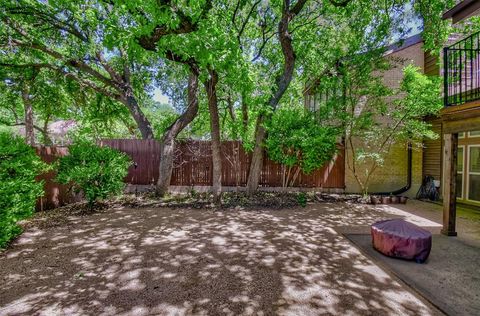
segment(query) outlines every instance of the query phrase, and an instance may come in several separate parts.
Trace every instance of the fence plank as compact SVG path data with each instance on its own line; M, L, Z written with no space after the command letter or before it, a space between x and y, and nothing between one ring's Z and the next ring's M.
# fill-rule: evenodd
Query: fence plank
M68 186L60 184L54 181L56 174L57 173L53 170L36 177L38 181L44 180L44 195L39 199L37 201L36 210L46 210L51 209L80 200L80 196L77 196L68 190ZM60 147L40 146L35 148L36 152L45 163L52 164L59 158L68 154L68 149L65 147Z
M177 143L171 185L182 186L209 186L212 182L212 166L210 141L196 141L190 140ZM136 168L130 167L126 181L131 184L150 185L156 183L158 176L158 166L160 158L160 144L154 140L134 140L112 139L102 141L101 144L117 149L128 154L136 164ZM240 141L224 141L222 145L222 185L227 186L246 186L250 158L250 154L245 151ZM321 168L308 175L301 173L296 181L294 186L312 188L316 187L323 188L344 188L344 148L340 145L338 153L333 160ZM282 187L282 167L269 159L265 154L260 179L260 186L267 187Z
M180 186L210 186L212 182L212 169L211 149L209 141L189 141L178 142L175 150L174 167L172 174L171 185ZM158 141L154 140L122 139L107 139L99 142L100 145L114 148L129 155L135 164L131 166L125 179L125 183L140 185L153 185L158 181L160 156L160 145ZM222 186L246 186L251 155L243 149L242 143L238 141L224 141L222 145ZM336 188L343 189L345 185L345 171L344 148L339 145L337 155L323 167L307 175L301 173L295 183L295 187L316 188ZM65 186L59 185L53 181L54 171L39 177L45 180L45 197L40 200L37 209L50 209L79 199L68 192ZM270 160L265 153L260 179L260 187L282 187L282 169L280 165ZM68 154L68 149L64 147L36 147L37 153L47 162L52 162L59 157Z

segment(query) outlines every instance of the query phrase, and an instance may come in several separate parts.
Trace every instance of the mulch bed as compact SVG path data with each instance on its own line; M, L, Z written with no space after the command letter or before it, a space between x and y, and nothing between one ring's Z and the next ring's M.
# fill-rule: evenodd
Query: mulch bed
M197 193L193 192L188 194L167 196L163 198L157 198L153 192L147 192L146 193L126 194L120 197L97 203L93 209L89 208L86 202L78 202L54 209L35 213L33 217L20 223L24 229L31 227L37 227L42 228L66 225L79 217L100 213L122 208L156 208L160 207L173 208L209 209L213 210L264 209L277 209L294 208L308 204L315 203L335 203L339 202L348 203L360 203L364 204L369 202L360 195L314 193L312 192L258 192L250 196L243 192L225 192L222 196L222 205L217 205L213 203L213 196L209 193Z

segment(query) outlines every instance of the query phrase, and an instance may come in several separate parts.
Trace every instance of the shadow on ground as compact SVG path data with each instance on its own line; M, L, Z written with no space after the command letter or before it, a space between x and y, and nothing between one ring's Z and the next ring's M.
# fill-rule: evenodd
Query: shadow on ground
M343 315L429 315L440 313L389 276L362 254L335 229L339 228L367 226L379 219L395 217L407 217L408 213L364 206L325 203L310 205L306 209L273 211L162 209L118 209L83 217L75 218L59 227L39 229L31 228L16 241L12 248L0 255L0 315L30 314L41 315L193 315L249 315L253 314L310 315L328 314ZM413 216L413 221L422 219Z

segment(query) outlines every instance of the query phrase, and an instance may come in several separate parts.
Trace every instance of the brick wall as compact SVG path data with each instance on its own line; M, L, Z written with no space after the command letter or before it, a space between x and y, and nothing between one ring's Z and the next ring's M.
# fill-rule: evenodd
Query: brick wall
M382 167L377 168L371 179L369 188L371 192L382 191L382 192L396 190L406 185L407 179L407 149L405 144L397 144L392 146L387 156ZM385 84L392 88L398 88L403 78L403 67L409 64L413 64L424 69L424 60L423 43L418 43L394 52L387 56L396 60L401 64L389 70L383 74ZM414 148L413 153L412 166L412 187L405 195L410 197L414 197L421 183L422 177L422 148ZM346 192L360 192L360 188L348 166L346 166L345 176ZM347 150L352 150L347 145ZM347 159L352 156L347 154Z
M377 168L371 179L369 187L369 192L387 192L394 191L403 187L407 184L407 173L408 159L407 146L402 144L397 144L391 148L382 166ZM421 184L422 178L422 148L413 148L412 161L412 188L404 194L414 198ZM352 172L346 166L345 176L346 192L361 192L360 187L354 177ZM366 168L361 166L360 170L364 169Z

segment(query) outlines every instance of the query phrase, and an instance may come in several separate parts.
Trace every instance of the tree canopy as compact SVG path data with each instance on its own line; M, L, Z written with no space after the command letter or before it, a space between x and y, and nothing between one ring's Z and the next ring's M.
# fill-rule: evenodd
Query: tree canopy
M359 0L232 0L81 0L5 0L0 11L0 85L5 88L0 91L1 123L7 125L24 124L31 133L41 132L45 141L48 137L45 127L50 122L61 119L75 119L81 126L83 133L104 136L155 138L162 143L161 173L167 175L162 181L168 185L174 141L178 136L212 139L215 181L219 182L221 139L239 139L252 154L248 187L251 192L257 188L264 147L269 135L277 132L267 129L278 110L302 107L305 92L311 89L333 91L353 78L345 70L350 64L363 68L364 73L370 73L379 65L387 46L411 33L412 19L420 21L424 17L423 36L428 49L438 49L448 33L449 24L441 19L441 13L452 4L452 0L391 0L381 1ZM338 131L336 137L341 137L349 119L345 104L330 96L329 113L337 113L336 120L319 121L323 128ZM152 99L153 91L160 91L171 99L172 106L162 110ZM375 76L364 76L364 91L380 97L385 91L371 89L376 83Z

